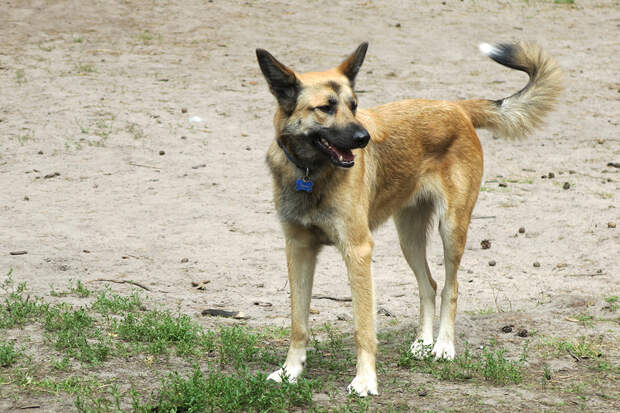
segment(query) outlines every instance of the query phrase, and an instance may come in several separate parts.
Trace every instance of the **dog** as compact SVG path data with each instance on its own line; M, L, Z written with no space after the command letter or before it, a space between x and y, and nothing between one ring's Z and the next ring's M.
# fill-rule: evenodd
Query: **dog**
M285 375L292 382L302 374L309 335L308 319L315 265L318 253L324 245L335 245L344 260L352 293L354 332L357 356L356 375L347 390L362 396L377 395L375 316L376 312L373 281L371 275L372 231L392 216L395 223L402 251L417 280L420 300L419 329L411 348L414 355L425 358L430 350L436 359L453 359L455 355L455 319L457 307L457 272L464 249L471 215L479 193L483 171L483 153L475 128L487 128L497 135L509 138L523 138L541 123L543 116L551 109L562 88L561 72L554 60L534 43L480 44L480 50L497 63L529 74L529 83L518 92L501 100L482 99L451 101L417 99L394 102L368 109L359 109L354 85L368 47L366 42L335 68L322 72L297 73L277 60L266 50L256 49L259 66L277 103L274 119L275 137L265 157L273 179L274 204L284 233L291 302L291 323L290 346L283 367L269 375L268 379L280 382ZM438 338L433 342L433 326L437 285L431 276L426 257L427 236L435 217L438 222L444 253L445 282L441 297Z

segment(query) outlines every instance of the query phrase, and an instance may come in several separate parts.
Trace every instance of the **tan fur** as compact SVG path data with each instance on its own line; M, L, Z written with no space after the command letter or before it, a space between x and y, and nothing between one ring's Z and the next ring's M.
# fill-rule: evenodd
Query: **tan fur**
M394 217L402 250L417 279L420 289L420 331L412 349L414 353L433 343L433 325L436 284L431 276L426 258L427 233L436 215L443 245L446 276L441 305L439 334L433 352L437 358L454 358L454 327L458 289L456 274L464 250L471 214L479 192L483 169L482 149L474 127L485 127L517 138L531 131L549 109L559 90L559 70L541 50L530 44L520 48L519 62L533 70L533 74L527 89L509 98L499 107L490 101L478 100L455 102L417 99L390 103L355 113L343 105L356 97L345 74L354 54L335 69L319 73L294 74L302 88L292 114L280 107L273 118L277 139L285 139L284 131L295 127L300 130L318 122L327 125L357 121L370 133L371 141L364 149L354 149L355 165L350 169L343 169L330 164L324 165L313 177L315 186L311 194L293 194L289 188L303 174L274 142L266 155L273 175L275 205L280 215L285 236L292 309L290 350L283 368L269 377L277 381L284 373L294 380L302 371L309 331L308 316L314 267L321 245L335 245L341 253L346 265L353 298L354 334L357 351L357 374L349 389L363 395L377 393L375 362L376 349L374 287L370 272L373 243L371 232L390 217ZM311 109L335 94L327 82L338 83L338 111L329 117Z

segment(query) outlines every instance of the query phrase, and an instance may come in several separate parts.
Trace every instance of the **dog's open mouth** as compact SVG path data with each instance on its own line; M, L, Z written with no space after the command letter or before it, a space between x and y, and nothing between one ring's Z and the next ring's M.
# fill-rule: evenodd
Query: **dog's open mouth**
M338 166L346 168L351 168L354 164L354 160L355 156L350 149L343 149L339 148L329 143L325 138L321 137L317 141L318 147L328 154L331 162Z

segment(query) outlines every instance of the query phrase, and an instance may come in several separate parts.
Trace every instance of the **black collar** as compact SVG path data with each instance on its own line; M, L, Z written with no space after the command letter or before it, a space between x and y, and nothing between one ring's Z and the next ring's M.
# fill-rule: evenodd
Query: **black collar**
M308 178L311 172L310 168L306 167L297 162L287 150L283 144L278 138L277 140L278 146L279 146L285 155L287 159L303 172L304 172L306 178Z

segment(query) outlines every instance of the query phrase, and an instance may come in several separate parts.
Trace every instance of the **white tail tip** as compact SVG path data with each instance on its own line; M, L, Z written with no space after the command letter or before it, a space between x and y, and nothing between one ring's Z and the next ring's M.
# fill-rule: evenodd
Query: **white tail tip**
M496 48L493 46L487 43L480 43L478 47L479 47L480 52L484 54L485 55L489 56L495 52Z

